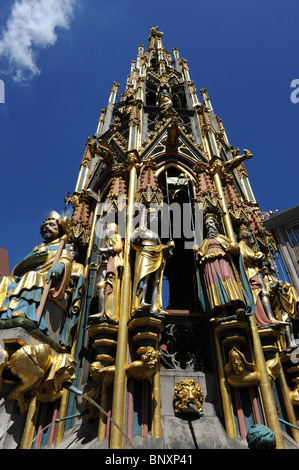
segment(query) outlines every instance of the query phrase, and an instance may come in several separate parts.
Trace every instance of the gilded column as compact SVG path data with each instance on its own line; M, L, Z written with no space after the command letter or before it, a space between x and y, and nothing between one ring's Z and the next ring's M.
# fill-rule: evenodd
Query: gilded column
M221 173L223 168L221 159L217 157L211 160L210 165L210 173L212 176L214 181L215 187L218 193L221 200L221 204L224 212L223 219L226 234L232 242L236 243L235 233L232 225L229 213L224 194L221 179Z
M95 212L93 218L90 239L86 256L85 269L84 267L85 289L86 290L89 274L91 255L93 247L95 232L96 224L100 208L100 196L98 196L98 200L95 208ZM59 415L59 419L65 418L67 411L68 404L70 392L66 389L64 389L60 404ZM82 311L84 303L82 303L77 326L76 335L72 346L71 353L75 358L77 348L78 338L81 325ZM60 421L57 425L54 444L56 446L62 441L64 433L65 425L65 421Z
M112 417L121 428L124 429L125 423L126 387L127 379L126 372L128 349L128 331L127 324L130 314L131 288L131 270L129 261L130 249L130 240L133 229L133 219L134 213L135 193L137 182L137 168L139 164L138 152L132 150L128 152L128 169L130 173L129 181L128 202L126 224L126 235L124 247L124 268L121 294L120 313L118 333L118 340L116 353L114 386L112 410ZM112 423L111 428L110 449L122 449L124 445L123 437L119 430Z
M285 407L289 422L294 426L291 427L291 431L294 439L298 444L299 442L299 430L295 428L299 425L298 424L297 421L292 402L290 398L290 394L288 385L285 376L284 372L282 367L281 366L278 378L278 379L280 383ZM279 357L276 358L279 360Z
M260 388L268 427L275 433L277 448L284 448L283 439L280 424L278 418L277 410L265 361L265 359L259 334L258 329L254 315L250 315L249 318L253 343L254 356L257 368L260 375ZM210 162L210 171L213 176L216 189L221 199L223 209L225 213L223 219L226 233L233 243L236 243L236 239L229 213L226 203L221 180L221 173L223 169L223 161L218 157L214 157Z
M273 396L271 384L266 365L265 360L257 325L255 319L254 315L250 315L249 320L251 325L251 329L253 341L253 345L254 355L256 363L257 368L260 374L260 388L262 396L265 413L266 417L267 425L274 433L276 437L276 448L280 449L284 448L282 433L278 417L275 401Z
M227 434L229 438L236 438L237 436L233 410L230 389L225 376L224 366L220 340L215 331L214 332L215 346L220 386L220 391L222 399L223 405L223 410L226 429Z
M21 449L28 449L34 437L35 428L39 406L39 402L38 402L36 397L33 397L30 402L29 408L28 408L26 420L25 427L20 448Z

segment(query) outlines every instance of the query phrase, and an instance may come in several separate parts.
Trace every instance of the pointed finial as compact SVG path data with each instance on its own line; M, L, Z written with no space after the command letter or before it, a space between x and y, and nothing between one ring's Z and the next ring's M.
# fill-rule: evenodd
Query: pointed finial
M160 37L160 38L162 37L164 33L160 31L159 32L159 28L157 25L156 27L152 27L150 31L151 31L151 34L148 39L150 40L151 37Z

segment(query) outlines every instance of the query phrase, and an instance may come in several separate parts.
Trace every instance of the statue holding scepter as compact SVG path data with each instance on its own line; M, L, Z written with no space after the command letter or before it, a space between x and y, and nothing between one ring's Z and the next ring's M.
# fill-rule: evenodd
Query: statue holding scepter
M68 234L69 227L65 218L62 218L57 212L52 211L44 221L40 229L41 234L44 240L41 244L36 247L21 261L16 265L13 271L13 276L3 276L0 281L0 287L1 297L0 308L1 320L4 320L16 317L24 317L33 321L38 324L41 330L47 330L47 326L43 317L41 308L41 315L38 315L38 309L41 304L43 293L49 295L58 299L62 299L69 284L72 261L69 248L65 244L65 238Z

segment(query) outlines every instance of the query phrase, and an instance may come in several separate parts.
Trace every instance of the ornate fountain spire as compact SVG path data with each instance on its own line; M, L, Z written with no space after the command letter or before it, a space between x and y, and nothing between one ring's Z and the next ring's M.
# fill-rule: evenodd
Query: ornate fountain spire
M62 275L55 263L61 282L69 282L63 298L47 297L43 315L50 332L41 331L29 317L32 306L24 306L28 299L27 290L20 304L11 294L15 281L13 276L0 278L0 347L3 360L0 370L6 418L8 414L7 400L30 401L26 419L22 417L18 422L23 428L22 448L27 448L43 426L51 426L50 441L46 436L35 444L36 448L51 444L55 438L55 446L63 443L64 425L72 428L74 421L62 421L74 415L77 408L76 397L56 389L64 368L58 367L41 377L36 362L39 353L52 351L47 360L64 365L69 350L77 363L76 377L70 377L78 388L82 388L106 412L92 417L99 420L98 444L120 450L137 435L136 443L145 448L149 435L151 449L156 438L175 443L186 437L187 446L194 447L194 436L205 440L204 427L212 412L209 430L217 440L217 410L222 409L225 428L228 438L245 437L251 423L266 422L275 435L277 447L283 448L283 440L276 406L285 420L293 425L292 436L299 444L299 434L297 430L299 368L291 351L296 347L291 321L298 321L299 296L290 285L282 285L269 262L276 245L264 230L245 164L253 155L245 148L242 155L229 144L221 119L216 115L206 88L200 88L200 96L191 78L187 60L180 57L177 46L173 48L173 56L162 44L163 33L157 27L152 27L148 39L148 48L139 43L137 57L130 62L125 88L118 99L119 83L113 82L107 105L102 111L95 134L87 140L74 192L65 199L66 210L73 206L69 244L63 252L70 268ZM30 346L34 360L26 360L26 399L19 395L20 383L11 394L13 368L19 354L26 353ZM188 441L190 419L177 420L177 413L192 413L207 414L205 423L194 420L193 438ZM207 383L220 394L211 394L208 408L199 384L207 391ZM45 244L30 252L29 260L43 259ZM42 275L31 270L22 285ZM21 381L24 373L21 360L17 365ZM59 413L60 420L55 431L52 420ZM176 384L174 378L183 374L187 379ZM174 391L176 399L173 416L169 411L173 405ZM14 411L11 421L14 425L17 418ZM143 209L141 219L135 214ZM16 312L8 313L14 304ZM42 289L41 279L36 289ZM248 240L252 234L255 244Z

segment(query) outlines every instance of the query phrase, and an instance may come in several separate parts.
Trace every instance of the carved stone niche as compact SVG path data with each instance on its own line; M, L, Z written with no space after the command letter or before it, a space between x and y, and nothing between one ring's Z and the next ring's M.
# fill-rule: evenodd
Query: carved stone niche
M224 346L231 347L235 346L240 350L241 345L246 343L248 339L249 324L247 319L240 319L234 315L233 316L220 318L215 318L211 320L215 332L222 342Z
M183 318L175 317L169 315L165 324L165 328L161 335L160 342L161 360L162 368L166 369L196 371L200 371L204 372L208 367L208 359L209 355L208 350L207 339L204 326L200 323Z

